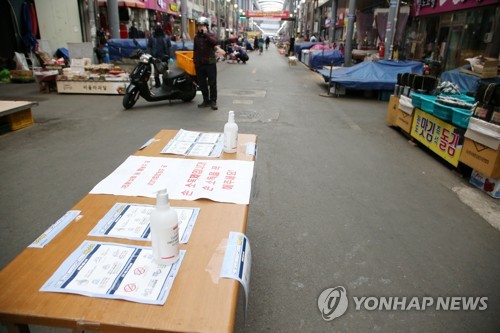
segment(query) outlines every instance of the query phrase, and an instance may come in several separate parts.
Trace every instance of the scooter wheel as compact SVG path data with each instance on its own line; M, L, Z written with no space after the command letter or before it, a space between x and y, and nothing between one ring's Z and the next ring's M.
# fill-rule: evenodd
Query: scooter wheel
M122 104L125 109L129 109L133 107L137 101L139 97L139 89L137 88L129 92L124 95Z
M184 96L180 99L185 102L189 102L195 98L196 96L197 90L195 85L192 85L191 91L185 93Z

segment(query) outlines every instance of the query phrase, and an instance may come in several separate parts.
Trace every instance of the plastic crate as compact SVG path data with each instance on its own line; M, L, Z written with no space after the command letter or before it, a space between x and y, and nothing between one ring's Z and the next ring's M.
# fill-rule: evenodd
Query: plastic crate
M453 107L449 106L436 102L434 102L434 115L439 118L449 123L452 119L453 113Z
M196 72L195 67L193 60L194 51L176 51L177 65L177 66L185 71L190 75L192 76L196 76Z
M426 112L430 114L434 114L434 111L436 96L426 95L421 95L421 109Z
M20 111L10 114L6 116L9 122L11 131L12 130L17 130L31 125L34 124L34 120L32 116L31 109L25 109L27 110Z
M411 95L412 101L412 103L415 108L417 108L421 109L422 99L423 94L414 93Z
M468 110L464 109L457 108L453 108L452 121L453 124L459 127L463 128L467 128L472 114L472 112Z

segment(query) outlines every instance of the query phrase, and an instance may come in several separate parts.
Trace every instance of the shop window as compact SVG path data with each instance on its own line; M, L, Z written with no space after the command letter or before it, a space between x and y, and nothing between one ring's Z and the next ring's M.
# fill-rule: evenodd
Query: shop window
M466 64L464 59L480 55L491 56L487 54L484 54L488 44L492 42L492 37L495 15L495 11L486 8L473 11L471 11L464 29L464 36L461 49L461 64Z
M126 7L118 7L119 19L119 21L124 22L128 21L130 20L129 9Z

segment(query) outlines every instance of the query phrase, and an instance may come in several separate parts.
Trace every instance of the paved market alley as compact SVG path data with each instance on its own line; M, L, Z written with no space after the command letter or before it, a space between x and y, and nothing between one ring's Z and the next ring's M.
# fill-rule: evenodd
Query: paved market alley
M149 103L142 99L131 110L123 111L121 96L48 94L40 93L37 84L0 84L0 99L19 99L40 102L33 110L36 125L0 136L0 210L1 244L0 269L4 267L97 184L161 129L180 129L222 132L228 110L234 110L240 133L250 133L259 136L254 194L250 202L247 230L252 252L251 289L246 323L243 314L243 294L240 290L235 332L500 332L500 203L474 188L453 169L385 123L388 102L358 94L337 98L319 97L327 88L321 77L301 64L292 67L272 44L261 56L253 51L247 64L218 63L218 111L197 108L201 95L192 103L172 102ZM487 309L466 311L436 310L436 306L389 310L375 308L382 297L430 298L435 304L439 297L487 297ZM332 321L324 321L317 301L324 290L338 286L345 288L349 302L346 313ZM68 332L72 330L31 326L33 333ZM361 306L362 297L373 298Z

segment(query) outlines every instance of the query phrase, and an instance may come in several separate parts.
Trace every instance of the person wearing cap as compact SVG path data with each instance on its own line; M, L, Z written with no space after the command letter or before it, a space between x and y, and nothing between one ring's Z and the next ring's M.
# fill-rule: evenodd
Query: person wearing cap
M216 52L224 57L225 53L218 44L217 36L214 34L208 31L209 22L206 17L199 17L197 21L197 32L194 38L194 55L193 59L195 66L197 77L197 81L203 96L203 102L197 106L200 107L211 107L213 111L218 109L217 104L217 66L216 68L217 59Z

